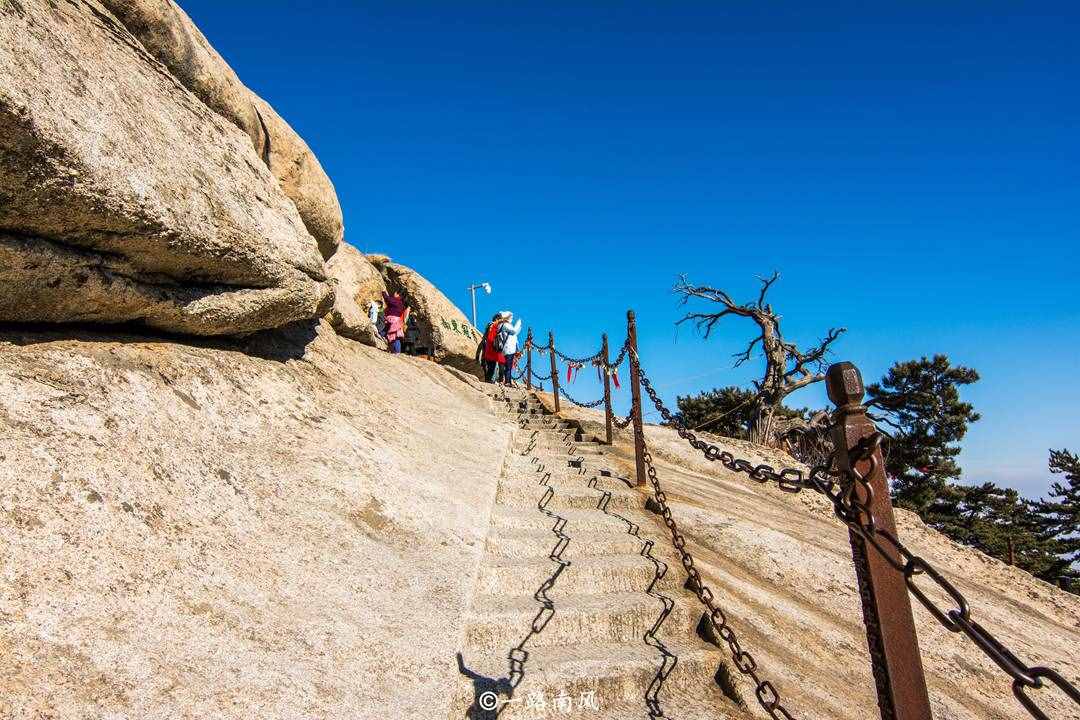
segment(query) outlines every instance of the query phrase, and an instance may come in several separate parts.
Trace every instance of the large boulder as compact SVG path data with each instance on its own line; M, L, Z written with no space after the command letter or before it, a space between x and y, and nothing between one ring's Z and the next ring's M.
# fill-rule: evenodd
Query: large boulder
M102 4L114 14L153 56L166 66L175 77L210 108L245 132L259 155L275 175L286 195L294 202L307 229L317 239L323 258L330 258L343 239L342 213L334 187L315 156L303 140L267 103L246 87L181 8L171 0L102 0Z
M417 335L412 343L414 353L432 356L436 361L476 374L481 370L475 359L475 351L482 336L480 331L473 327L464 314L436 287L413 269L378 256L368 256L381 271L390 290L400 292L412 311Z
M327 317L337 334L370 345L385 349L386 343L378 329L371 323L368 308L371 301L381 302L383 293L388 287L379 271L361 252L345 242L326 264L330 280L335 289L335 301Z
M249 137L190 93L96 0L65 1L21 0L0 4L0 285L0 320L23 321L139 322L159 329L201 335L245 333L323 315L332 297L318 247L291 202L256 152Z

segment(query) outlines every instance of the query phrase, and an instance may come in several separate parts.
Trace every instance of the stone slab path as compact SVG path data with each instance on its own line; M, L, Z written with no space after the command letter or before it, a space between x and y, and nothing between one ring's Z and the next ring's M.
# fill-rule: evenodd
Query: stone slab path
M702 613L693 596L682 588L683 572L660 522L644 509L645 496L605 466L604 445L584 438L576 425L549 414L536 399L520 390L498 388L493 394L495 410L516 425L511 451L504 461L482 560L476 577L459 660L460 681L450 701L449 718L518 718L573 717L612 720L627 718L741 718L750 716L721 689L724 655L694 632Z

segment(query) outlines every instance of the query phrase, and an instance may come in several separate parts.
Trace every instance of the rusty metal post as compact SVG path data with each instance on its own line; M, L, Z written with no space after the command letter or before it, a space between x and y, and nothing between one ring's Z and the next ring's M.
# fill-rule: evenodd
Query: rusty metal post
M552 331L549 331L550 365L551 369L552 389L554 400L554 408L556 413L560 412L559 384L558 371L556 360L554 335Z
M609 350L608 337L605 332L602 336L602 348L601 352L603 365L601 367L603 376L604 386L605 422L606 428L606 444L611 445L613 441L613 420L610 376L608 367L609 357Z
M526 351L527 355L526 370L526 389L531 391L532 387L532 350L533 334L531 326L528 331L526 342Z
M869 650L882 720L931 720L932 716L909 596L904 577L879 551L854 532L848 531L861 598ZM851 454L862 439L874 433L876 429L862 404L864 387L860 372L852 363L842 362L831 366L827 372L828 397L835 405L833 438L837 452L838 470L851 471ZM859 464L859 472L870 472L866 479L873 492L869 507L877 529L896 534L895 521L881 453L878 448L874 462L864 461ZM903 561L889 544L882 542L885 547L902 566Z
M644 457L645 447L643 431L643 418L637 348L636 316L633 310L627 310L629 351L631 355L630 374L632 402L632 413L635 443L636 473L636 486L646 486L646 473Z

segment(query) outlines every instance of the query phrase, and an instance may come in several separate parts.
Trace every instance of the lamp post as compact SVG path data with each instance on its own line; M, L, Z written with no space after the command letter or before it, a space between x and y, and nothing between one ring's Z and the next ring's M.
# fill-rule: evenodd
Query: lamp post
M482 288L486 294L491 294L492 290L490 283L483 282L468 286L471 297L472 309L472 323L474 328L478 328L477 319L476 290Z

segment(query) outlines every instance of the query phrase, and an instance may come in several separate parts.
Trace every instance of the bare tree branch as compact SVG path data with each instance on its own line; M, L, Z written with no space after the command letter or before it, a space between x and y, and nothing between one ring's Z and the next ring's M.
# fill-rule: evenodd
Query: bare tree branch
M773 275L767 280L759 275L758 279L762 282L762 287L760 291L756 307L760 310L765 310L764 300L768 291L772 285L774 283L779 279L780 275L779 271L774 271Z
M752 358L754 350L760 343L766 362L762 380L753 382L758 393L756 423L765 427L756 437L771 445L775 439L769 433L776 410L791 393L824 379L825 361L834 342L845 332L845 328L833 328L814 346L806 351L800 350L796 344L785 339L780 328L781 318L766 301L768 292L781 276L776 271L769 277L757 277L761 285L756 301L740 305L723 289L692 285L684 274L674 285L674 291L681 296L681 305L685 306L692 300L703 300L721 306L716 312L687 312L676 324L692 322L707 339L718 322L729 315L750 318L758 327L760 332L743 351L733 355L735 368L741 366Z
M763 336L760 335L752 341L744 352L735 354L736 362L734 363L734 367L738 367L750 359L753 348L760 342L763 340Z

